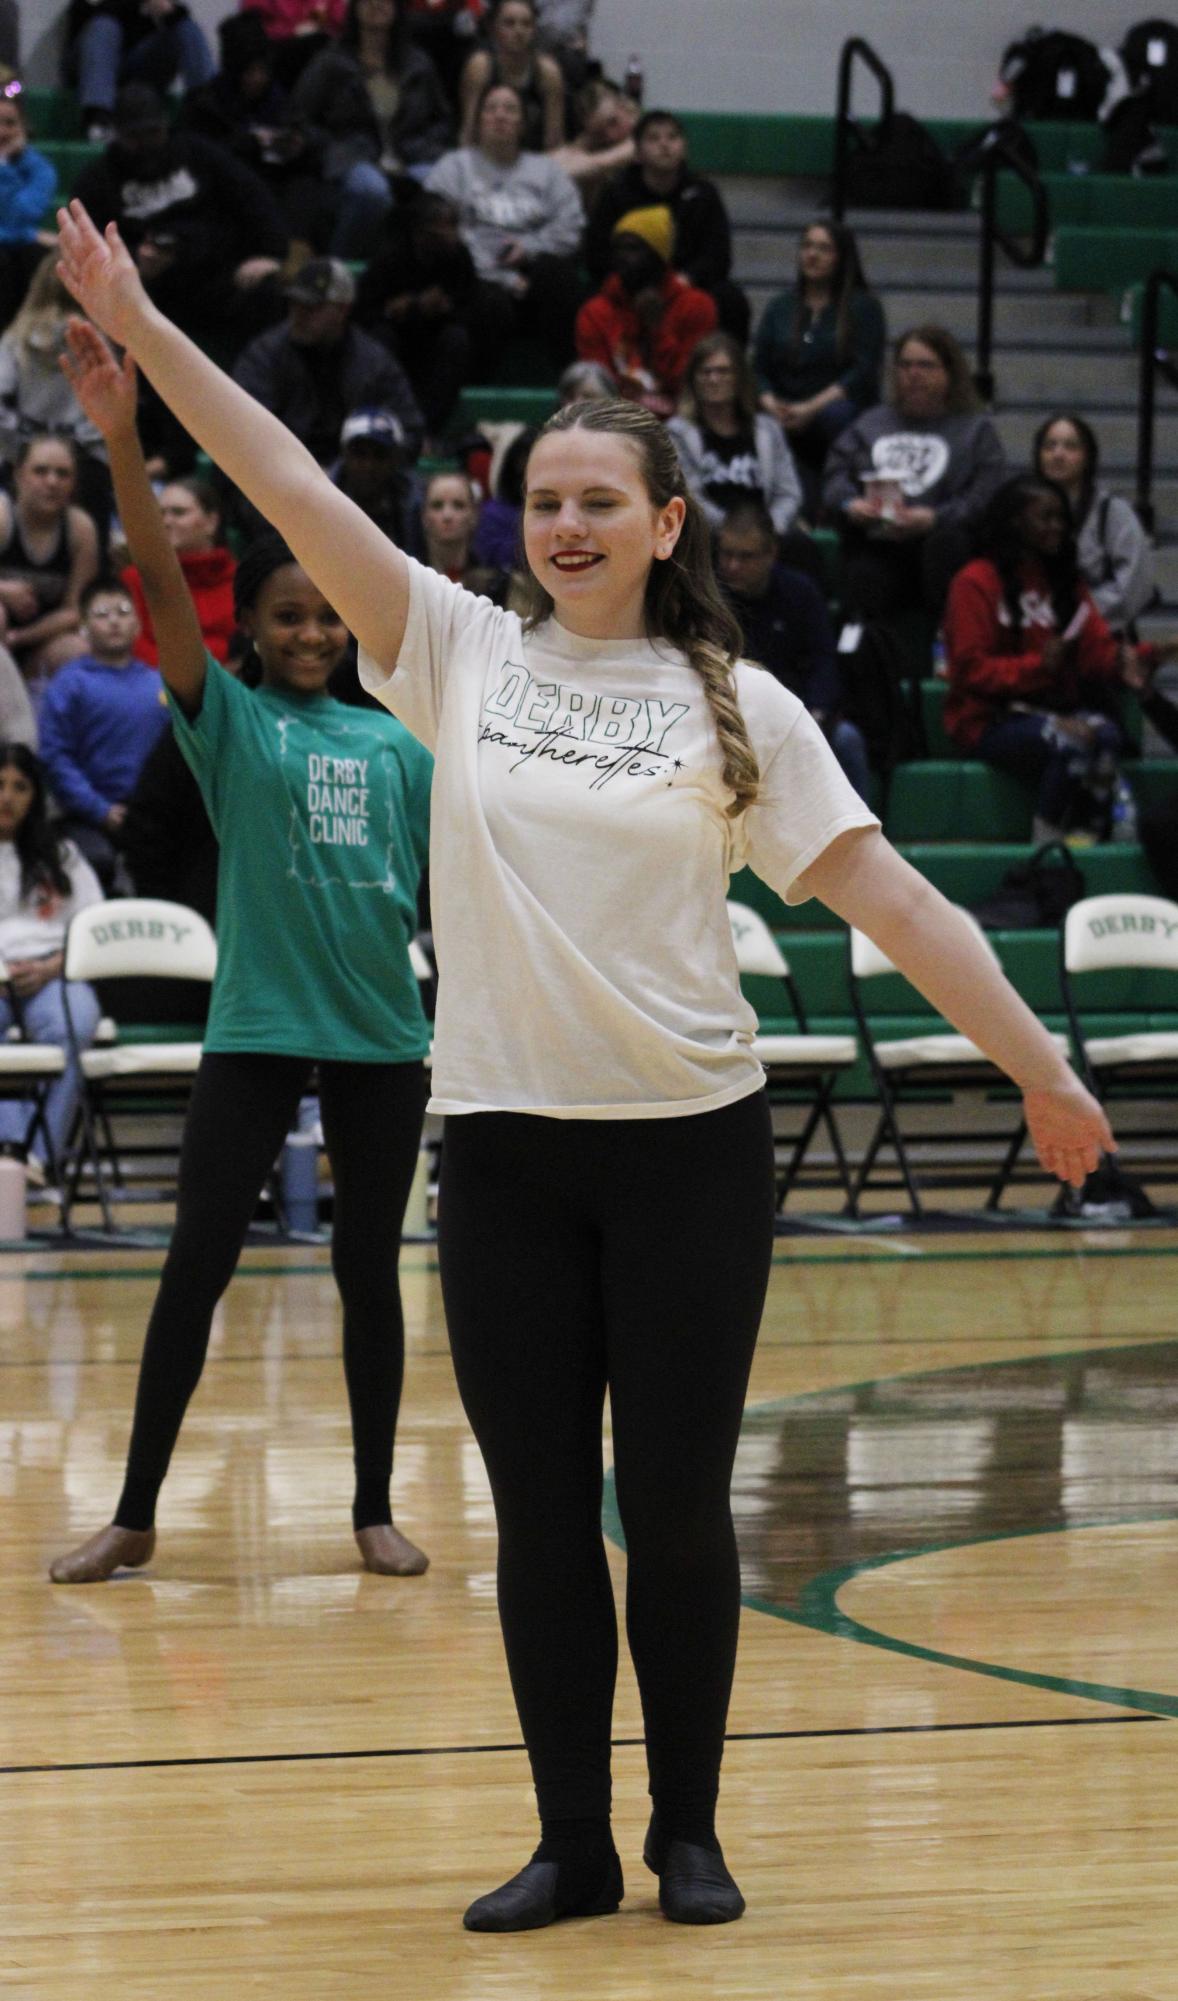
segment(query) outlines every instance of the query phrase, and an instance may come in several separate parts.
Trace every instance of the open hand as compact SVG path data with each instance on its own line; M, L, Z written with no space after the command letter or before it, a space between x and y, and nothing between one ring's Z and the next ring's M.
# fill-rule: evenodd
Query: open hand
M1047 1172L1078 1188L1099 1165L1102 1152L1116 1152L1116 1143L1102 1107L1076 1076L1068 1071L1060 1083L1052 1088L1035 1088L1024 1091L1024 1109L1030 1136L1040 1162Z
M58 275L86 314L119 346L129 345L134 331L149 306L142 279L114 223L108 224L104 233L98 232L82 204L76 200L58 211L59 241Z
M66 330L66 351L59 362L85 414L107 440L135 429L137 406L137 380L134 360L126 353L119 362L99 330L87 321L72 316Z

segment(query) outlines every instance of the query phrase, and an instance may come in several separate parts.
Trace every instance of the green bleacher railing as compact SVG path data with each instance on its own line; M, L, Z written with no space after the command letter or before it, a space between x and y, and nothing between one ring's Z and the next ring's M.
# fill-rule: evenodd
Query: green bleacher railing
M1049 228L1047 195L1037 169L1027 163L1004 133L996 128L986 136L981 155L981 208L974 380L985 404L993 404L995 386L992 366L995 260L999 247L1018 268L1033 269L1045 262ZM1027 189L1032 205L1032 229L1029 245L1000 228L998 212L998 187L1001 174L1011 174Z

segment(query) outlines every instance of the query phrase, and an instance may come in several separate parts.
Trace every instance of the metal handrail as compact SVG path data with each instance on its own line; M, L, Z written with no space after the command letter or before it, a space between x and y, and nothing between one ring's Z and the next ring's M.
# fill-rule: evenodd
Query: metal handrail
M1007 134L997 130L985 135L980 166L982 184L977 317L975 383L985 403L993 403L995 385L992 364L995 263L995 250L1000 247L1018 268L1033 269L1044 263L1049 236L1049 208L1047 190L1036 169L1021 158ZM1033 208L1031 244L1028 248L997 226L997 183L1002 171L1012 171L1030 191Z
M1135 509L1147 533L1152 533L1155 526L1155 511L1152 499L1157 376L1160 371L1173 383L1176 379L1173 359L1168 351L1158 345L1161 292L1167 288L1178 297L1178 272L1157 267L1148 277L1143 297L1139 341L1139 382L1137 463Z
M860 124L852 117L850 108L854 65L857 58L874 75L880 87L879 123L886 124L894 112L894 85L891 73L869 43L861 37L851 37L843 44L839 60L832 177L831 208L835 220L843 220L846 206L846 184L852 137L861 145L866 141Z

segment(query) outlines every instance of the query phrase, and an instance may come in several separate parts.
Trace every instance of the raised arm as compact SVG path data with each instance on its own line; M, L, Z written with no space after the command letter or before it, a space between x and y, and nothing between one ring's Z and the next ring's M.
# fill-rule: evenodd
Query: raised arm
M797 886L804 894L813 894L854 927L865 932L933 1005L1012 1079L1023 1094L1027 1124L1041 1164L1050 1173L1077 1186L1097 1167L1102 1150L1114 1151L1115 1142L1102 1109L1072 1071L1043 1027L1002 973L963 916L874 830L841 835L806 871Z
M330 480L290 430L253 400L152 304L113 223L100 236L80 203L59 211L59 275L90 318L117 344L127 349L185 428L279 532L365 650L391 673L397 661L408 612L409 572L405 556Z
M146 467L136 423L137 387L135 363L128 353L118 362L102 335L86 321L72 319L67 330L67 348L61 363L82 408L106 440L117 507L133 562L138 569L156 637L161 675L187 714L196 715L202 702L206 670L206 654L196 610L176 555L166 535Z

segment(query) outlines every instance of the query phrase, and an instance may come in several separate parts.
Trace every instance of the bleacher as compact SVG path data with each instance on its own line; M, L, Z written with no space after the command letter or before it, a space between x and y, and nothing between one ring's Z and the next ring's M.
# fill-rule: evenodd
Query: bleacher
M1002 267L996 299L997 420L1013 466L1026 462L1033 431L1049 412L1065 405L1087 413L1102 439L1102 471L1122 492L1130 488L1136 417L1135 338L1142 280L1158 262L1178 270L1178 226L1171 180L1145 181L1099 173L1105 135L1096 125L1054 123L1028 126L1048 193L1053 243L1047 269L1031 272ZM994 892L1005 872L1030 854L1030 794L1016 781L954 753L940 725L944 684L925 678L919 693L927 756L897 769L888 790L884 827L904 855L951 899L970 907ZM733 218L737 278L749 293L756 314L789 277L798 229L822 206L834 148L834 117L692 112L682 114L694 167L718 178ZM966 207L933 214L852 212L871 283L884 299L891 332L926 318L945 324L971 346L976 296L977 216ZM814 1029L853 1033L844 927L817 905L789 908L747 871L732 882L732 895L760 910L784 942ZM553 408L552 386L527 348L511 355L498 383L465 388L455 418L456 431L491 423L539 423ZM1010 978L1051 1029L1064 1029L1054 930L997 933L994 940ZM37 143L56 163L64 194L93 149L78 137L76 108L64 93L31 93L27 102ZM1147 979L1107 977L1100 1032L1178 1025ZM1086 848L1078 857L1088 892L1158 889L1139 845ZM1178 520L1178 414L1169 411L1159 421L1159 511ZM1178 759L1144 757L1131 767L1140 805L1178 789ZM1145 622L1178 631L1178 556L1159 549L1164 603ZM928 1016L913 1014L911 992L890 1003L886 980L870 1001L892 1032L917 1031ZM1002 187L999 222L1014 232L1030 222L1025 190L1012 179ZM950 157L980 130L975 121L930 120L927 127ZM745 983L767 1030L779 1028L780 996L767 981ZM874 1095L863 1061L839 1085L840 1098ZM825 533L828 587L837 598L837 541ZM1165 334L1178 340L1178 300L1169 300L1163 320ZM1160 135L1178 163L1178 130Z

